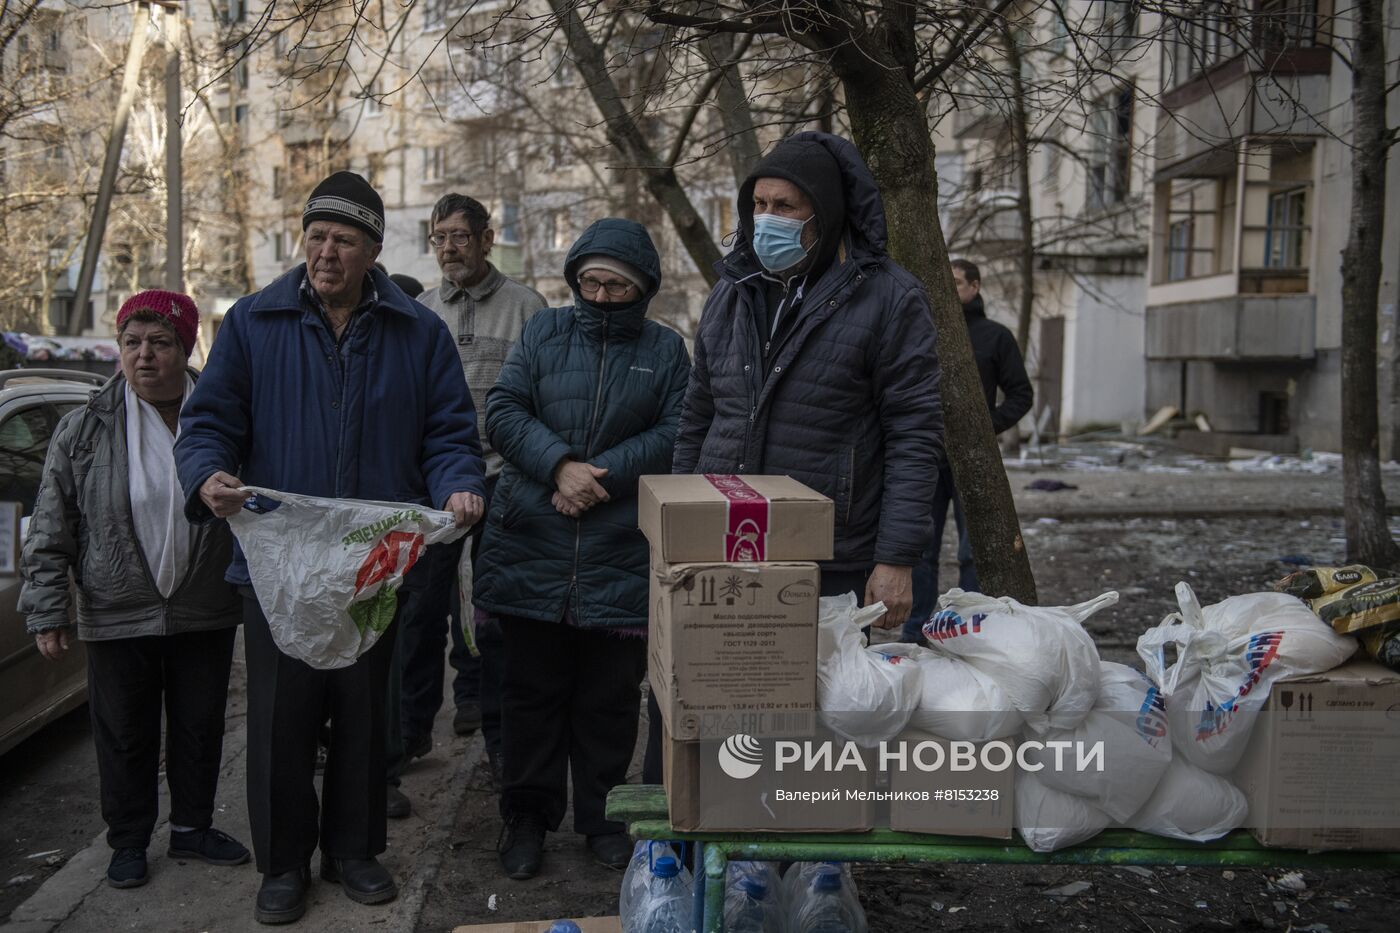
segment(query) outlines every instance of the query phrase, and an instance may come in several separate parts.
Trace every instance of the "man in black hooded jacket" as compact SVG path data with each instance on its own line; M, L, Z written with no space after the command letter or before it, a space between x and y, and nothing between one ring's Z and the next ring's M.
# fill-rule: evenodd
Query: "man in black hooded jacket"
M1032 407L1033 392L1016 339L1007 327L987 317L981 291L980 271L974 263L964 258L951 262L955 286L962 305L970 341L995 433L1000 434L1015 425ZM933 536L931 546L913 572L913 607L901 634L901 640L912 643L920 640L922 624L930 617L939 592L938 571L939 554L949 505L952 505L958 536L959 587L966 591L978 591L979 587L961 502L954 487L952 474L945 461L940 469L937 489L933 503ZM999 388L1004 400L996 403Z
M911 575L927 544L936 475L943 453L938 361L928 300L921 283L887 255L885 217L880 193L855 147L847 139L808 131L784 140L757 166L738 192L740 228L732 251L716 266L720 279L708 298L695 340L695 355L673 465L677 473L789 474L835 502L835 558L821 565L823 595L854 591L864 602L885 601L884 627L902 624L912 604Z

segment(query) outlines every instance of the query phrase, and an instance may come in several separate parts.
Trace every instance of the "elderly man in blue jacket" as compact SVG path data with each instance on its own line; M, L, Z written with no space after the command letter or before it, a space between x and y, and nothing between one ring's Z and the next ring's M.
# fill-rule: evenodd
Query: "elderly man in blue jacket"
M382 245L384 214L381 198L361 176L339 171L316 187L303 213L306 262L232 307L224 321L202 377L184 410L175 453L189 519L196 522L228 517L244 505L244 484L318 496L418 503L452 511L461 527L481 518L484 471L475 412L450 335L441 319L411 299L373 265ZM319 671L281 653L274 643L240 550L225 575L242 592L248 683L248 806L257 866L264 876L253 914L260 923L291 923L305 912L312 851L320 845L322 879L340 883L349 898L367 905L392 900L397 893L392 877L376 859L386 848L385 691L395 638L390 631L350 667ZM319 806L313 782L316 733L329 709L332 735Z

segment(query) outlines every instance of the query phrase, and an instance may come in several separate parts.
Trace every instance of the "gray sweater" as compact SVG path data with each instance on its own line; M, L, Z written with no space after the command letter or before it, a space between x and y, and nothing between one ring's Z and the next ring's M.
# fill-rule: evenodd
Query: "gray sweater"
M481 281L462 289L445 279L439 287L425 292L417 299L444 320L456 344L464 375L480 418L484 417L486 394L496 382L506 358L528 319L547 305L544 298L531 288L506 276L488 262L488 273ZM500 474L504 462L482 431L481 439L487 478Z

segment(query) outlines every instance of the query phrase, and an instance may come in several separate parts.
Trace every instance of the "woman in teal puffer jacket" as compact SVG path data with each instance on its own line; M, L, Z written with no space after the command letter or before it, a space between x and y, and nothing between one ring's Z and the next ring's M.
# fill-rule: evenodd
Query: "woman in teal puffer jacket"
M640 682L645 672L649 550L637 526L638 477L669 472L690 362L683 341L673 330L645 318L648 305L660 286L660 259L644 226L612 217L593 223L570 250L563 273L575 297L573 306L540 311L528 322L487 398L487 432L507 463L490 508L474 587L474 605L500 617L504 643L501 864L511 878L532 878L539 869L545 832L557 828L566 810L569 771L574 787L574 826L601 862L624 868L632 849L621 824L605 820L604 803L610 787L624 782L636 738Z

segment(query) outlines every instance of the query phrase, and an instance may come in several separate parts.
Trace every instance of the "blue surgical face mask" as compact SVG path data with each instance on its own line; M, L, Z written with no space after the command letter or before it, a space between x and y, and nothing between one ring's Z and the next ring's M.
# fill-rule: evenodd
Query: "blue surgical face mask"
M804 227L811 217L804 221L767 214L754 216L753 248L760 262L769 272L780 273L797 265L807 257L809 250L801 245L801 235Z

